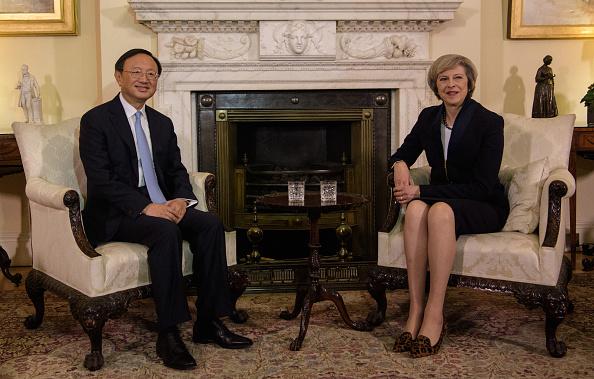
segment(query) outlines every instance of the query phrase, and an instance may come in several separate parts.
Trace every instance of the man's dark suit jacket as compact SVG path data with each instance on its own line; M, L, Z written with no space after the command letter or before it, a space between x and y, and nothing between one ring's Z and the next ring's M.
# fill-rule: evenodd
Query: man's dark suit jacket
M503 128L504 124L502 117L488 110L472 99L467 99L464 104L454 124L448 147L448 158L445 162L441 134L441 122L444 109L443 105L425 108L420 114L418 120L401 146L389 160L389 167L398 160L405 161L409 167L413 164L424 150L431 169L431 185L420 185L420 199L468 199L486 202L506 210L508 206L507 198L498 177L504 146Z
M79 141L81 158L87 177L87 196L83 216L85 231L92 244L96 245L110 240L116 232L123 217L138 217L143 209L151 203L150 199L139 190L138 185L139 178L137 153L132 131L118 95L113 100L93 108L82 116ZM150 131L154 164L159 184L166 199L182 198L195 199L186 169L182 163L172 122L169 118L146 105L146 114Z

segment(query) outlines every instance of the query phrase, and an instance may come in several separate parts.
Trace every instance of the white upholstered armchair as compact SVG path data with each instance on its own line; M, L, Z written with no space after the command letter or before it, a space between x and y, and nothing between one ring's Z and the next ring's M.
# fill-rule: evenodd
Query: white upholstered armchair
M449 285L494 291L513 293L519 302L531 308L542 307L546 314L546 346L551 356L560 357L566 354L566 345L556 339L556 330L571 307L567 292L567 284L571 276L569 260L564 256L565 244L565 216L563 210L567 202L562 200L572 196L575 189L575 182L568 169L575 115L564 115L553 118L531 119L506 113L504 127L505 145L502 165L499 176L506 189L510 206L510 214L503 231L496 233L462 235L457 239L455 259ZM386 222L378 234L378 267L370 272L368 290L377 303L377 309L368 314L368 322L376 326L384 321L387 306L385 289L407 288L406 263L404 251L402 228L404 212L396 201L392 200ZM429 180L429 166L410 170L415 184L426 184Z
M102 329L108 318L114 318L124 313L131 301L151 296L149 271L147 261L147 248L143 245L120 242L111 242L93 248L86 238L81 216L86 190L86 176L79 156L78 141L80 118L74 118L52 125L39 125L16 123L12 125L18 144L26 177L26 193L30 204L33 260L33 268L26 280L26 290L35 308L35 314L26 318L25 327L35 329L42 323L44 314L44 291L49 290L68 300L72 314L80 323L91 340L91 352L86 356L84 364L89 370L97 370L103 365L102 346ZM191 184L199 202L197 208L204 211L215 211L215 179L212 174L195 172L190 174ZM247 276L239 271L232 268L228 272L234 303L248 285ZM235 231L226 233L227 253L228 266L236 266ZM184 241L183 254L183 274L189 279L192 272L192 256L188 243ZM232 319L237 322L243 322L248 318L245 312L235 310Z

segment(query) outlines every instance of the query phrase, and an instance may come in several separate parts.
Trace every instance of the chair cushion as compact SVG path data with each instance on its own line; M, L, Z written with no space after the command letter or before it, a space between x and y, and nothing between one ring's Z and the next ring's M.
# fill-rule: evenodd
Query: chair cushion
M97 247L96 251L102 255L104 270L103 288L95 288L102 293L111 293L127 289L149 284L151 283L147 259L147 247L141 244L122 242L110 242ZM184 276L192 273L192 265L193 257L188 243L184 241L182 251L183 251L182 270Z
M542 189L545 179L549 176L548 157L544 158L521 167L513 168L503 168L499 174L500 181L504 184L508 197L510 208L510 212L505 225L502 230L505 231L517 231L525 233L532 233L538 227L540 208L540 201Z
M456 255L451 273L460 275L548 285L555 285L559 272L559 265L542 266L538 257L539 247L538 235L515 232L500 232L496 233L476 234L463 235L459 237L456 246ZM397 254L396 251L404 251L403 233L394 231L390 233L378 232L378 265L397 268L406 268L406 259L405 254Z
M88 296L99 296L145 285L151 283L147 257L147 247L140 244L121 242L111 242L100 245L95 250L102 256L94 259L100 259L101 270L91 270L93 276L92 280L93 288L81 291ZM182 271L184 276L192 274L192 267L193 257L188 242L184 241L182 251ZM236 265L235 254L235 231L225 233L227 247L227 265ZM83 272L90 272L84 269L79 271L84 276ZM72 285L78 289L82 287ZM100 272L103 277L99 278Z

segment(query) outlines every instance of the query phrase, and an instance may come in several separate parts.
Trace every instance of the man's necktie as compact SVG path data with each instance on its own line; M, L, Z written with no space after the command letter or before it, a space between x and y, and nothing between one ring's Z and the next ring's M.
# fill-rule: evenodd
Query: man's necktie
M152 202L161 204L167 202L159 186L156 175L150 150L146 136L141 125L141 118L142 114L139 110L135 115L135 130L137 142L138 152L142 168L147 189Z

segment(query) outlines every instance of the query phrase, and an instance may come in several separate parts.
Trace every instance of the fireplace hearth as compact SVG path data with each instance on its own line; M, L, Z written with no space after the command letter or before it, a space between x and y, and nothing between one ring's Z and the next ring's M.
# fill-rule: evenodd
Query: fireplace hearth
M199 170L215 172L217 176L217 197L219 213L226 225L238 231L238 260L246 262L252 247L246 236L247 230L254 225L254 203L258 196L274 192L286 192L288 180L305 180L307 191L319 191L319 180L331 179L337 181L339 191L363 194L371 200L367 206L352 211L324 214L320 221L322 248L322 254L334 273L329 277L336 277L336 272L349 273L353 276L340 279L354 286L360 286L364 280L364 270L356 268L376 260L376 243L377 227L384 218L387 201L385 186L386 161L389 154L390 126L389 92L380 90L331 90L327 91L268 91L196 93L199 143ZM273 266L304 263L307 256L308 223L305 214L282 213L262 207L256 210L258 225L264 232L264 238L259 248L262 258L260 262L250 262L250 280L258 287L275 286L281 271L266 269ZM341 222L341 215L353 231L349 246L353 259L348 262L337 262L336 254L338 247L335 231ZM294 283L299 279L294 270L282 271L282 277L290 276ZM345 267L337 272L336 262ZM267 280L263 274L262 270L269 273Z

